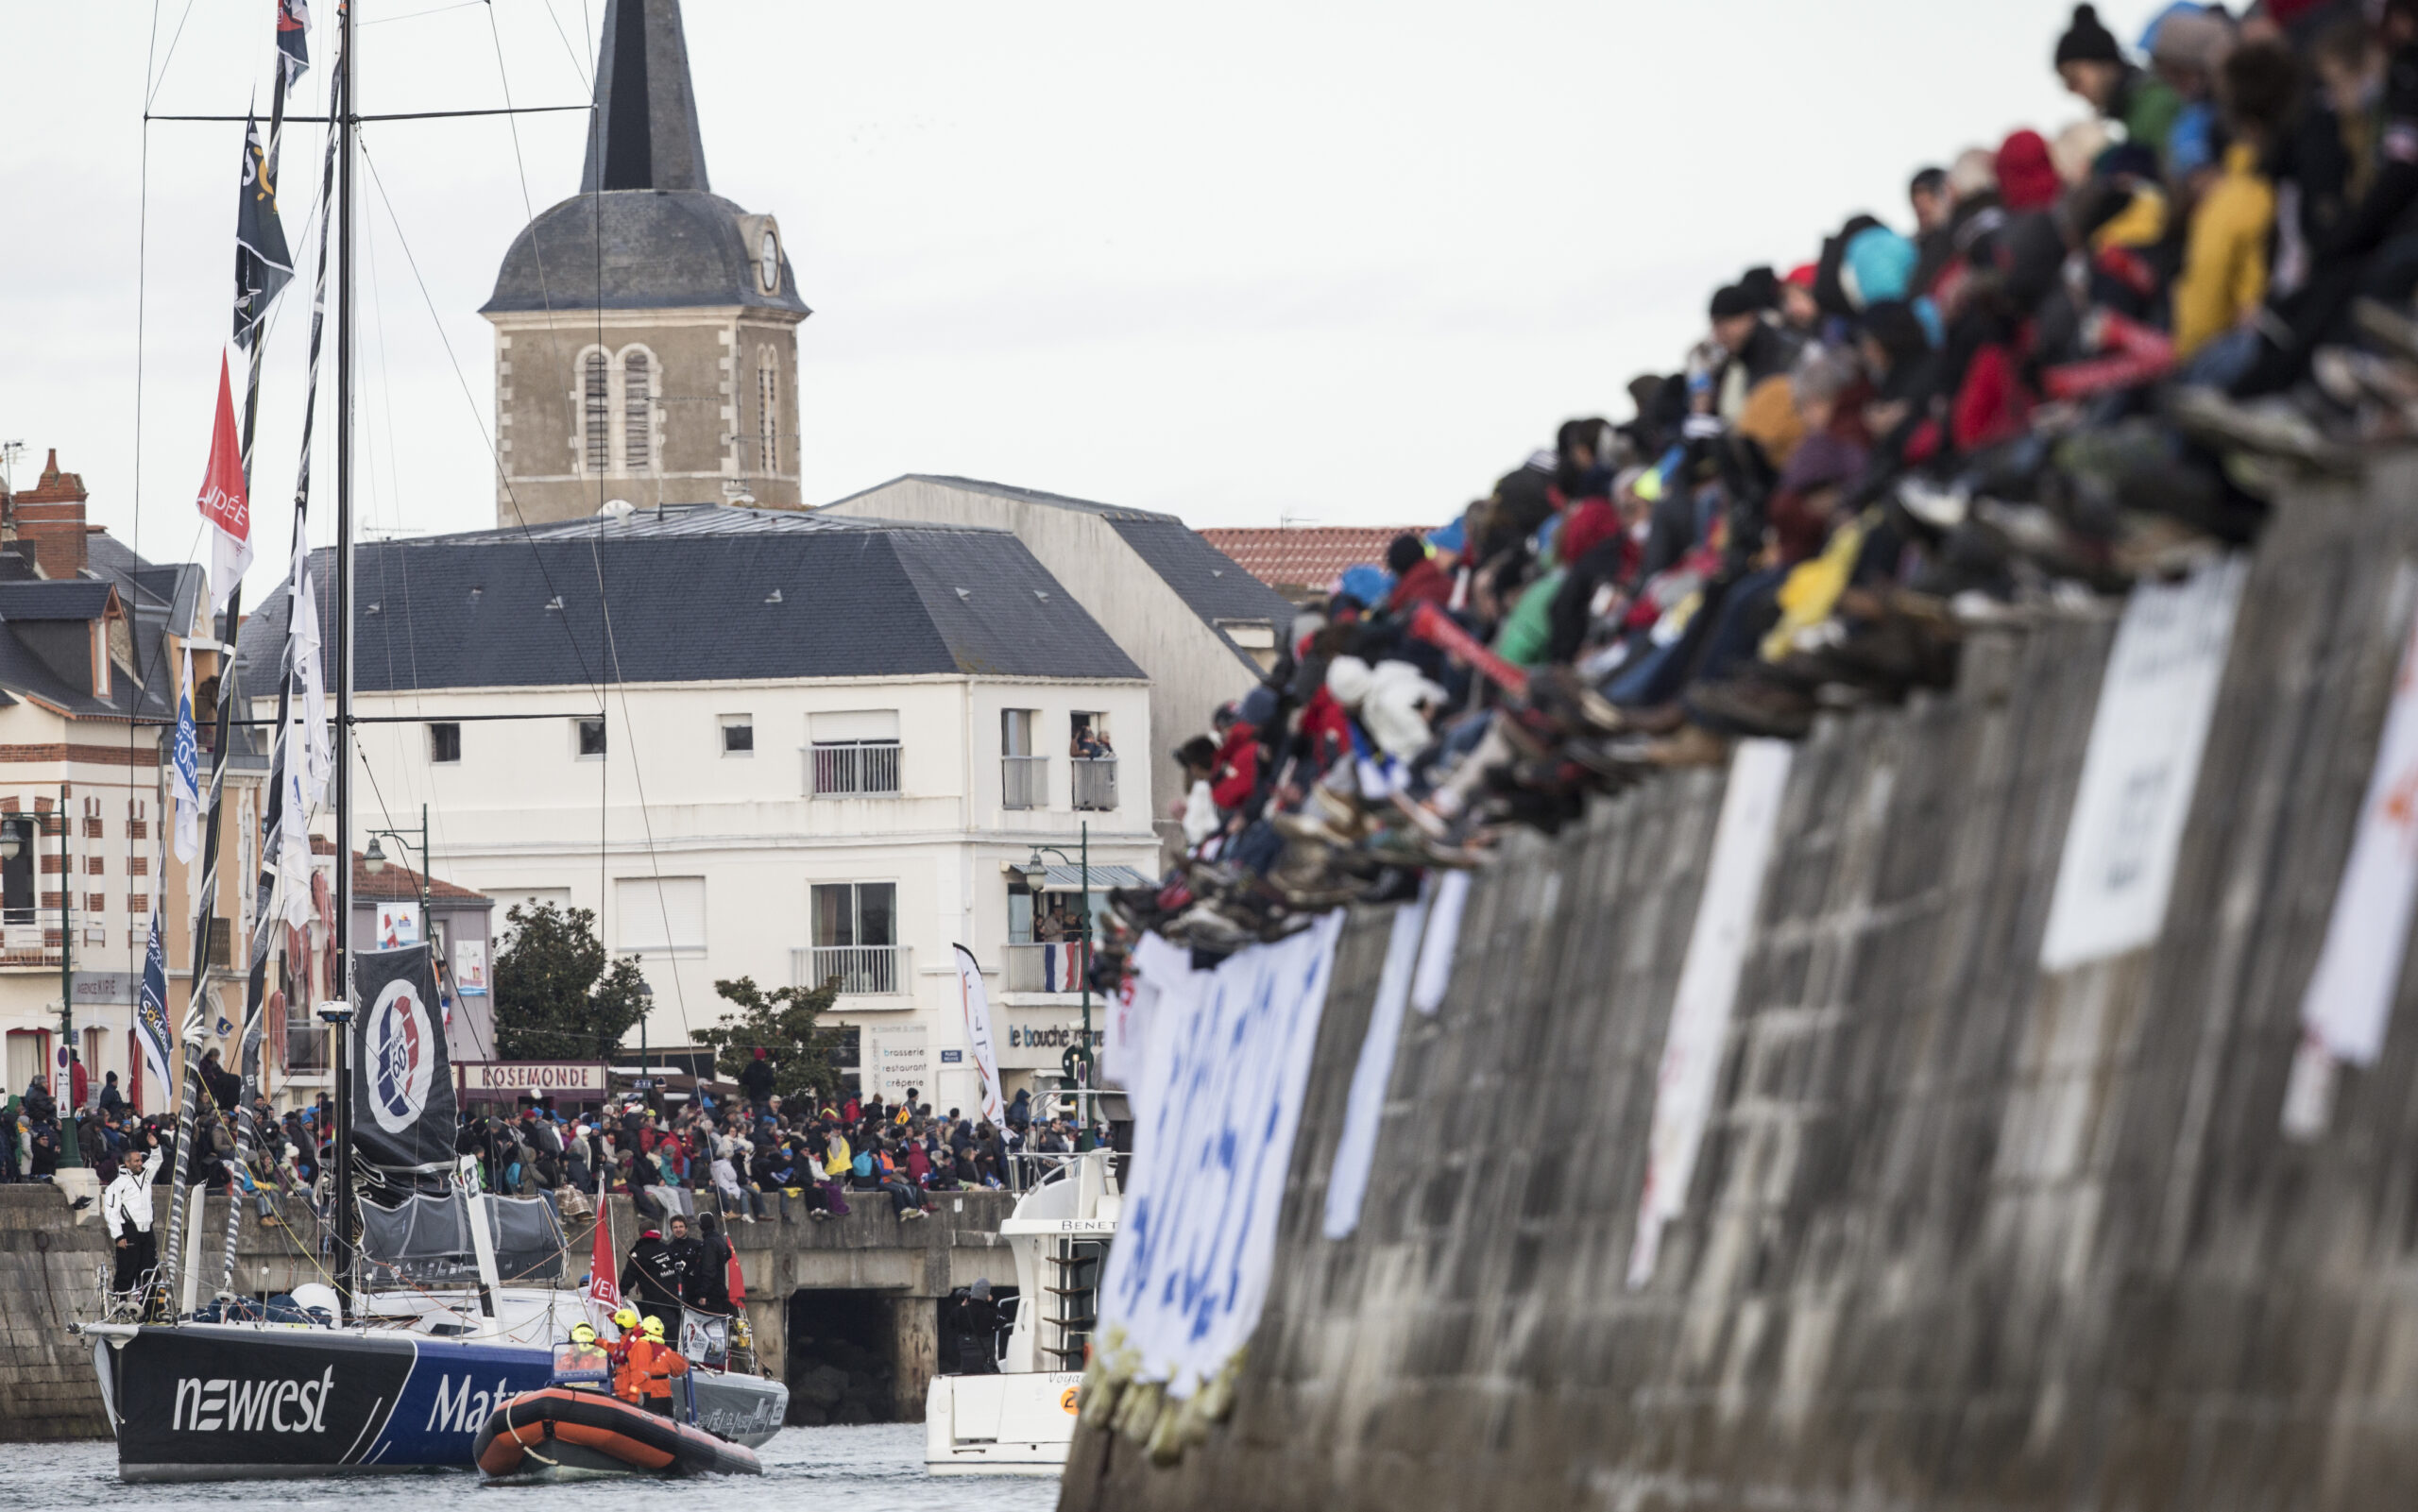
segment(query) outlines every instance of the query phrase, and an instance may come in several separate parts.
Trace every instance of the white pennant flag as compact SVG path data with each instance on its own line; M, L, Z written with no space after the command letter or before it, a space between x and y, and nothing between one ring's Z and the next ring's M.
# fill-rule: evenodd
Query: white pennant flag
M320 640L309 547L298 535L288 586L288 641L295 696L289 702L285 767L282 776L281 830L277 868L284 900L284 921L298 929L312 918L310 818L323 800L332 775L332 759L320 660Z
M988 999L979 965L969 949L959 943L954 948L961 991L963 1018L974 1061L980 1078L980 1096L983 1116L996 1128L1004 1125L1004 1112Z

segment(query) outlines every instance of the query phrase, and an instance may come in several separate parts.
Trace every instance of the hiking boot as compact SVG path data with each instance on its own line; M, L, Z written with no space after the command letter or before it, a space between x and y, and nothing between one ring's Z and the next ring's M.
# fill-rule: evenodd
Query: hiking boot
M2166 400L2169 418L2183 432L2213 447L2239 449L2284 459L2323 471L2347 472L2356 468L2356 461L2343 447L2326 437L2317 425L2289 399L2279 397L2239 402L2210 387L2194 385L2174 389Z
M2357 409L2375 401L2400 412L2418 402L2418 365L2349 347L2332 346L2319 348L2312 358L2311 376L2325 395L2347 409Z
M2371 297L2359 297L2353 302L2352 311L2353 322L2362 333L2398 357L2418 362L2418 319L2392 306Z
M1652 740L1645 749L1645 757L1659 767L1674 769L1722 765L1728 757L1729 743L1727 738L1702 725L1689 722L1672 736Z
M1775 681L1759 678L1741 678L1698 686L1686 696L1687 706L1699 722L1729 735L1772 737L1788 739L1800 739L1809 732L1817 705L1806 693Z

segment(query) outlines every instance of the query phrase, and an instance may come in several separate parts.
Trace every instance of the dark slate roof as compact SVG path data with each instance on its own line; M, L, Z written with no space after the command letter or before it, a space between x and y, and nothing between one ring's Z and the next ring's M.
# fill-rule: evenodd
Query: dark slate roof
M951 475L910 474L834 501L843 504L905 482L926 483L1092 515L1103 519L1242 660L1257 665L1219 626L1219 620L1268 620L1281 637L1295 610L1292 604L1216 548L1176 516Z
M481 313L733 306L785 310L809 314L784 249L780 295L761 294L755 273L755 256L741 232L742 207L703 190L629 190L583 195L563 200L543 212L516 237L502 264L494 292Z
M0 583L0 621L93 620L106 612L115 588L106 581L79 578L48 581L31 580Z
M595 102L581 191L642 189L709 190L678 0L607 0L596 73Z
M165 655L165 631L169 625L189 625L207 579L198 564L151 565L104 532L88 535L88 567L83 577L52 580L13 579L0 583L0 706L24 701L38 702L78 719L159 721L174 717L178 672ZM130 616L138 676L129 677L122 664L114 671L110 698L94 698L83 676L64 677L35 649L38 641L53 637L54 647L72 641L74 632L59 633L61 621L89 620L104 612L113 588ZM239 727L231 732L230 766L260 771L267 766L263 743L254 732ZM132 726L130 739L154 742L160 726ZM5 629L10 622L26 626L24 637ZM206 707L196 714L206 724L211 715ZM244 684L239 680L236 696L241 704Z
M1139 680L1145 675L1013 535L1002 531L820 520L792 512L722 509L714 531L690 511L644 512L608 531L590 522L378 543L356 548L355 688L365 691L723 680L953 674ZM271 666L284 633L282 598L246 623L241 642L247 667Z
M832 516L800 510L751 508L708 503L687 503L647 507L620 517L598 513L565 520L451 535L443 539L457 543L519 542L532 536L565 539L750 535L781 532L876 531L893 528L889 522L854 517Z

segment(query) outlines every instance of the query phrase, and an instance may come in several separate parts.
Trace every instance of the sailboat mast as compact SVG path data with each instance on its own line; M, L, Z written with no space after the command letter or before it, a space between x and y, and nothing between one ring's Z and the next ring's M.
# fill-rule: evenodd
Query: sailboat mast
M350 842L352 831L352 627L353 544L352 483L354 219L354 18L350 0L338 5L339 41L334 129L339 133L337 213L340 217L337 280L336 502L333 608L335 858L333 886L336 981L331 985L339 999L354 1011ZM353 1242L352 1080L348 1053L353 1028L349 1014L335 1033L335 1270L348 1299L358 1293L357 1256Z

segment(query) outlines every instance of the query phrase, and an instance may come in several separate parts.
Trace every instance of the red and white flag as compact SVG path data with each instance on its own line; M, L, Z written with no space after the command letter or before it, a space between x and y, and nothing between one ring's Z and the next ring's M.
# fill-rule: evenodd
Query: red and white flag
M211 577L213 608L223 608L252 560L250 519L228 365L223 353L221 382L208 469L197 499L197 509L213 528L213 543Z
M622 1300L617 1283L610 1226L609 1184L600 1179L598 1191L590 1272L585 1295L592 1324L602 1332Z

